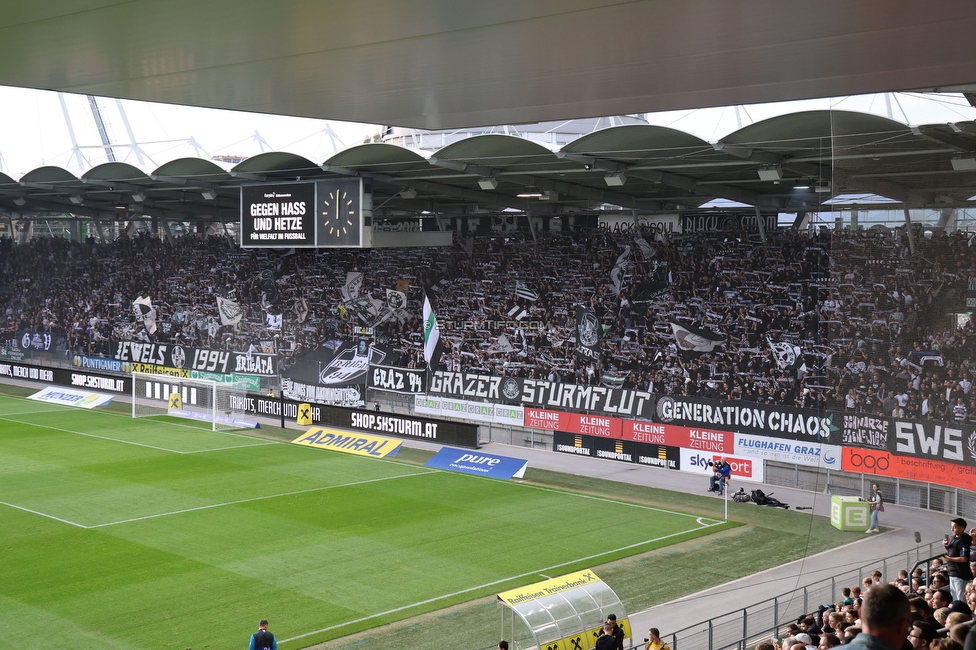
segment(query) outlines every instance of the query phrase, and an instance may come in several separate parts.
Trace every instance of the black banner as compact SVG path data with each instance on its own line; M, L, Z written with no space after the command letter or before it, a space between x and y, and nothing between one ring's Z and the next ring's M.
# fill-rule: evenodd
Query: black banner
M53 351L57 349L62 342L62 337L45 332L37 331L19 331L14 339L15 343L21 350L28 351Z
M830 414L813 410L740 401L725 402L686 396L662 396L657 400L656 413L657 421L688 426L703 426L731 432L749 433L793 440L825 442L840 444L840 436L836 427L832 427Z
M587 362L599 362L603 350L600 343L602 326L594 311L581 307L577 309L575 337L576 343L575 351L577 359Z
M840 425L841 438L840 443L845 446L853 446L871 448L885 451L890 450L891 432L891 420L865 414L853 413L835 413L832 418L834 426Z
M959 463L976 464L976 429L972 425L953 422L943 422L931 420L921 421L894 419L892 423L892 434L889 438L889 451L918 458L934 459Z
M583 456L593 456L593 437L579 434L572 434L559 431L553 431L553 451Z
M598 458L602 458L627 462L635 462L637 455L637 443L620 439L612 439L608 438L592 437L590 444L593 449L593 455Z
M247 353L187 347L175 344L161 343L147 343L135 341L116 341L113 358L119 361L156 365L185 370L193 370L225 374L237 373L264 376L277 376L277 355L257 353Z
M681 214L681 229L684 234L700 232L712 232L725 231L736 232L740 231L753 232L759 232L758 222L755 213L720 213L716 212L701 214ZM776 230L778 226L777 221L778 217L774 214L763 215L765 229L771 231Z
M287 397L301 401L312 401L322 404L331 404L345 406L362 406L365 402L365 390L369 368L389 358L389 350L369 345L367 341L350 342L332 340L311 351L296 362L284 375L283 388Z
M438 371L433 374L427 393L481 401L514 403L550 409L573 411L584 411L604 415L630 416L650 419L654 413L654 396L646 391L575 384L554 383L549 381L468 373Z
M301 409L303 416L308 416L315 425L328 425L388 436L422 440L471 448L478 448L478 427L475 425L409 415L393 414L361 409L348 409L325 404L305 403L289 399L282 400L253 393L245 395L230 395L231 405L235 410L256 416L280 418L283 407L286 420L296 420Z
M553 431L553 451L583 456L589 456L676 470L680 469L680 449L677 447L598 437Z
M643 443L634 443L636 448L636 454L635 461L637 464L654 466L675 470L681 469L680 464L680 449L677 447Z
M422 370L380 365L370 365L367 377L367 387L371 389L387 391L403 394L420 394L426 392L426 371Z
M29 364L0 362L0 379L15 379L41 382L60 386L80 388L122 394L129 394L131 390L129 378L121 378L108 375L56 368L52 369Z

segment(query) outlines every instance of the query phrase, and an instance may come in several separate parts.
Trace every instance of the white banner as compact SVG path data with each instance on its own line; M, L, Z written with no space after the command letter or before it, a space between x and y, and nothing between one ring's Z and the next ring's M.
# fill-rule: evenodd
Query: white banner
M741 455L747 455L754 458L814 467L821 467L829 469L840 470L842 453L840 446L810 442L801 442L775 438L735 433L734 454Z
M484 403L437 396L415 395L415 411L422 414L440 417L452 417L469 421L501 424L515 426L522 426L524 421L524 407L501 404Z
M27 399L43 402L89 409L108 404L113 400L112 396L57 387L48 387L33 395Z

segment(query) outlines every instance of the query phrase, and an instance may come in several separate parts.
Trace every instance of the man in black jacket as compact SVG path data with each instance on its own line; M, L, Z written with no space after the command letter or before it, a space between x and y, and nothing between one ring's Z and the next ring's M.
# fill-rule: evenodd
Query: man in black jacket
M278 650L276 639L274 635L268 631L268 620L262 619L259 623L259 630L252 635L249 644L249 650Z

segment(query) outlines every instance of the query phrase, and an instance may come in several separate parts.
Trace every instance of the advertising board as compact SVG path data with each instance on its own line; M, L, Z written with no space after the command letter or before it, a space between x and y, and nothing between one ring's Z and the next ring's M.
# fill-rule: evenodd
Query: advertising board
M316 201L315 182L295 182L289 183L250 185L241 185L241 248L260 247L271 247L302 248L315 246L315 209Z

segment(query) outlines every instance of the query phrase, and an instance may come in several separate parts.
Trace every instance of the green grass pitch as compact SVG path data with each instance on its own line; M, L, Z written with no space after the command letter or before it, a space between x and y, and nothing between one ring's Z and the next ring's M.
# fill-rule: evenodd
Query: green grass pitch
M392 460L378 460L298 446L234 432L215 433L184 422L129 418L119 413L64 408L0 394L0 548L4 553L0 574L0 628L20 646L32 648L243 648L260 617L268 617L283 648L297 648L709 533L727 526L717 520L575 493L440 471Z

